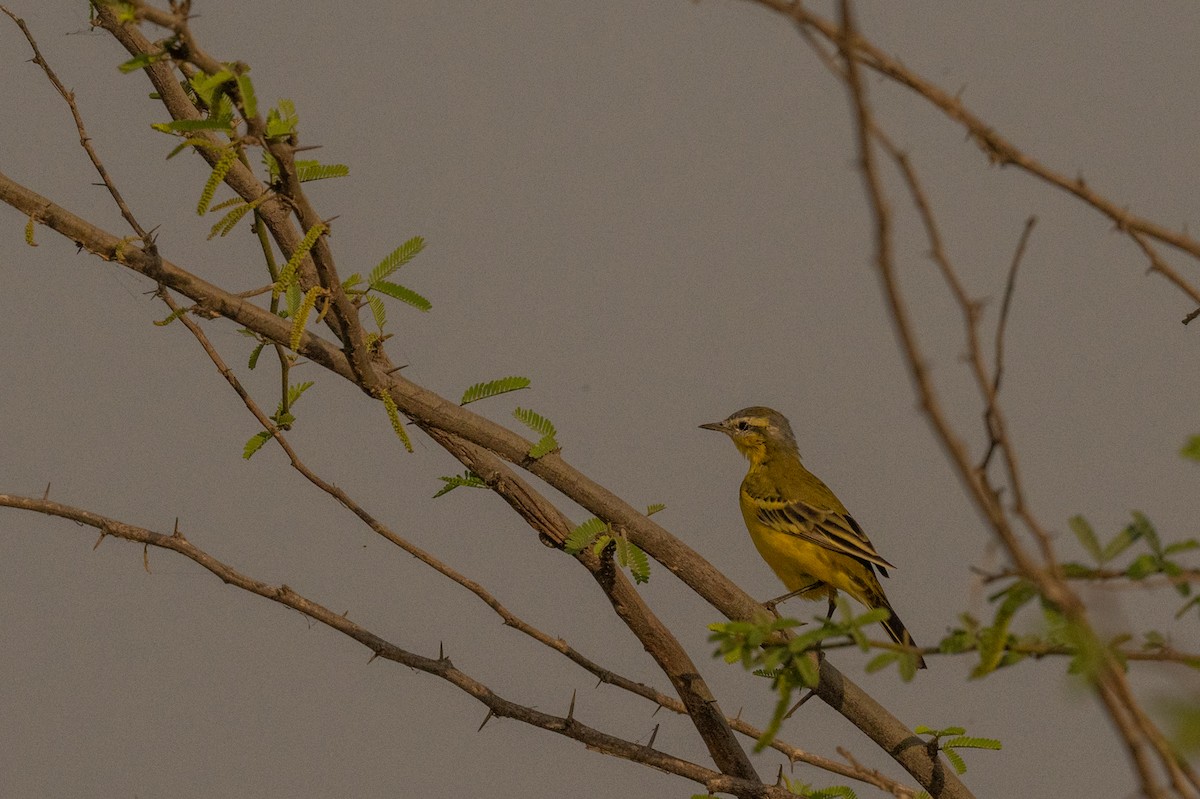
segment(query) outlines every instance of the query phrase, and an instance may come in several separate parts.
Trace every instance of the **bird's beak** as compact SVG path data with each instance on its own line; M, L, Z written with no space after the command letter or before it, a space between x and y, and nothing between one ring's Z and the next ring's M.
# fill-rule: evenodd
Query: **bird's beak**
M715 423L708 423L699 425L699 428L703 429L716 431L721 432L725 432L725 428L723 422L719 422Z

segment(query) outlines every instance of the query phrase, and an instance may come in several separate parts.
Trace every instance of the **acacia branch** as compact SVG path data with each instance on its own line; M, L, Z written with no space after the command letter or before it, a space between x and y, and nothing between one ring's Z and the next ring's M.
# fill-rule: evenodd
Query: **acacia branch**
M907 67L866 38L856 34L856 50L864 66L909 89L935 106L951 120L961 125L993 164L1014 166L1042 181L1074 196L1109 219L1116 229L1138 241L1136 234L1155 239L1200 259L1200 241L1183 232L1175 231L1146 218L1130 213L1128 209L1093 190L1081 177L1071 178L1045 165L1019 148L965 106L961 100ZM831 44L838 44L844 36L843 30L835 23L811 11L799 0L750 0L794 21L805 32L815 31ZM1200 304L1200 290L1163 261L1152 259L1152 270L1162 275L1194 301Z
M566 464L556 452L530 463L526 455L533 443L394 374L389 377L398 407L438 441L467 441L502 465L493 453L519 463L611 523L622 525L633 542L648 552L728 618L750 620L759 604L695 552L647 517ZM163 258L108 233L0 173L0 200L26 214L35 214L38 221L107 261L116 262L188 297L206 314L223 316L274 342L285 343L290 339L291 323L235 294L227 292ZM822 673L837 674L837 690L821 697L907 767L930 770L933 762L923 748L895 748L893 744L913 736L906 726L867 696L860 688L827 663ZM303 335L297 353L353 383L354 376L342 350L310 331ZM556 543L560 545L570 528L543 524L554 532ZM526 507L535 516L544 509L535 503ZM470 468L472 461L464 456L459 459ZM488 471L475 471L486 478Z
M1025 504L1015 452L1009 441L996 395L998 380L988 375L976 330L979 316L956 280L949 282L960 302L967 324L973 370L986 402L991 435L1004 455L1009 483L1014 498L1013 511L1037 540L1042 560L1039 564L1012 531L996 490L989 485L984 469L972 470L966 456L966 449L942 413L894 273L890 241L890 213L872 151L873 122L857 67L864 46L855 29L849 0L841 0L842 22L839 49L845 62L845 76L854 112L860 165L874 222L877 266L905 359L927 416L979 507L983 510L1016 566L1087 640L1098 642L1080 598L1064 581L1048 535ZM1160 782L1149 764L1148 749L1153 749L1180 796L1194 797L1195 775L1182 770L1164 738L1135 701L1112 651L1100 646L1092 678L1101 699L1129 751L1144 792L1149 797L1164 796ZM924 199L917 203L929 229L937 234ZM932 234L935 257L945 258L938 238ZM923 197L911 173L906 173L915 193ZM945 273L954 275L947 259L943 265Z
M707 787L711 784L738 796L782 798L790 795L786 791L748 780L721 774L649 746L619 738L587 726L569 714L563 717L545 713L501 697L485 685L456 668L448 656L429 658L405 650L341 615L297 593L287 585L273 586L242 573L193 544L177 529L169 536L81 509L42 499L0 494L0 505L67 519L100 531L100 541L109 536L175 552L193 561L228 584L293 609L362 644L377 656L443 679L483 703L492 715L509 718L574 739L597 751L657 768L665 772L690 779Z
M362 355L358 347L339 348L308 331L301 340L298 353L351 381L371 394L371 385L385 385L400 410L432 435L440 433L470 442L530 471L615 527L623 529L634 542L730 618L750 619L760 606L686 545L604 488L567 465L557 452L534 461L527 457L531 442L396 375L383 355L366 367L351 360ZM32 208L38 212L37 219L105 259L114 260L189 297L205 312L225 316L276 343L287 342L291 327L277 316L180 269L148 248L137 248L91 225L0 174L0 198L17 208ZM836 676L836 685L821 696L911 769L929 772L935 767L927 752L893 745L913 737L911 732L827 663L822 673ZM200 114L175 81L169 68L159 61L146 69L175 118L199 118ZM289 243L299 238L285 214L290 205L273 196L261 204L269 229L273 217L281 228L272 232L285 254ZM236 163L225 180L245 199L258 198L266 188ZM112 32L134 54L154 49L133 26L114 25ZM725 723L719 714L710 714L716 730ZM672 676L692 682L691 675L678 671ZM857 714L866 712L876 714L869 719ZM706 707L709 703L702 699L696 707ZM102 22L107 9L99 9Z

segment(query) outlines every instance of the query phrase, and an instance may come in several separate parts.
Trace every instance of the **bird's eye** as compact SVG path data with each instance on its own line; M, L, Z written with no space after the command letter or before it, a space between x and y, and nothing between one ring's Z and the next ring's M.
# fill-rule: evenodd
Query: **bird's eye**
M744 420L740 420L736 425L736 428L740 431L745 431L749 430L750 426L748 422Z

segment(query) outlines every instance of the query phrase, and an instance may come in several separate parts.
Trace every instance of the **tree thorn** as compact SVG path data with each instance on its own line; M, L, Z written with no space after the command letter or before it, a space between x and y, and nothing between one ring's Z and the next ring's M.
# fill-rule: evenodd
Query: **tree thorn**
M489 708L488 712L483 721L477 730L479 733L487 723L494 715L494 711L490 708Z
M568 721L573 721L576 701L576 691L573 689L568 711L568 712L566 717Z

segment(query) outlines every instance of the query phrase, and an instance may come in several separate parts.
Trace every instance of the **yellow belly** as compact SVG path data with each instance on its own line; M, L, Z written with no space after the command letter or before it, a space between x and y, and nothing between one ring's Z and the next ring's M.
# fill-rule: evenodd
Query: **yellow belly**
M751 512L745 512L744 517L751 537L760 555L776 574L789 591L796 591L812 585L814 589L800 595L804 599L817 600L830 596L830 589L842 590L867 605L868 584L863 583L872 578L865 565L853 558L809 542L798 536L776 531L760 522Z

